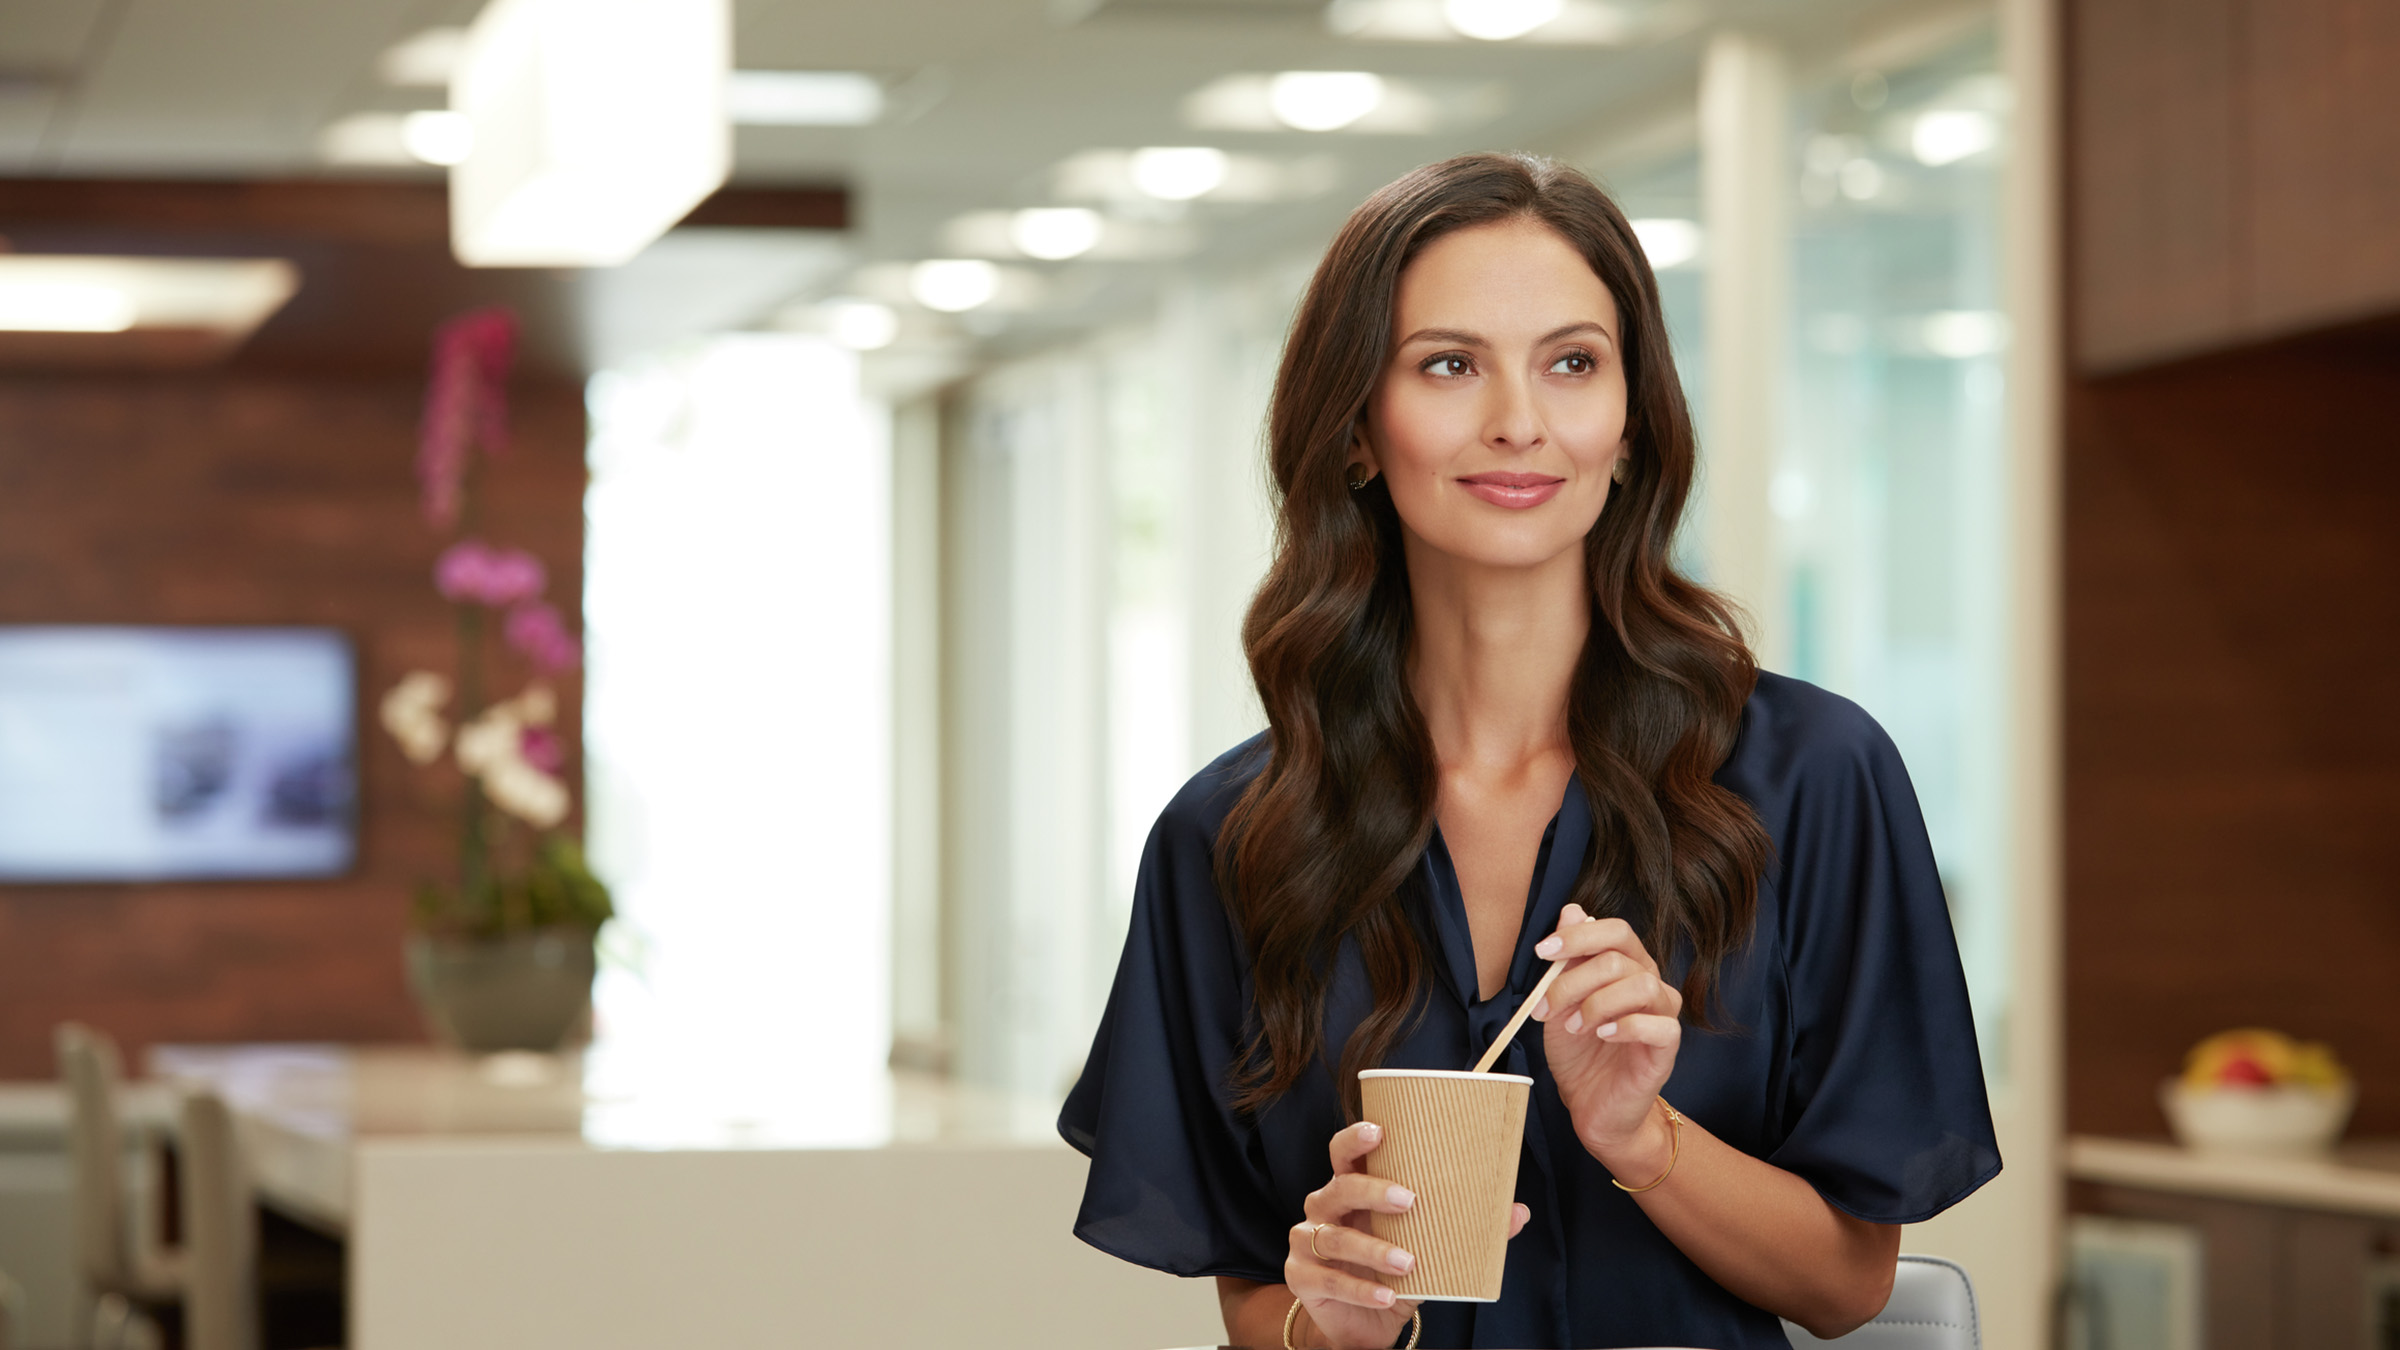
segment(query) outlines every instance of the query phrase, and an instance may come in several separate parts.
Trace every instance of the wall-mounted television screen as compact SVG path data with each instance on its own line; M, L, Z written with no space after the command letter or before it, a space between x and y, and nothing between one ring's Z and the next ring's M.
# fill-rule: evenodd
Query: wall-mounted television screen
M309 877L344 873L356 852L355 677L351 647L338 631L315 628L231 628L0 626L0 882Z

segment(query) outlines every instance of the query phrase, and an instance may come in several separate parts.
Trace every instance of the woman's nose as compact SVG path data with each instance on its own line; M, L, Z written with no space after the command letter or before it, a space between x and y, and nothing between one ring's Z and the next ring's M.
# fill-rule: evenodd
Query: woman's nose
M1489 399L1485 412L1484 441L1494 447L1523 451L1539 445L1543 438L1543 429L1530 380L1519 373L1492 380L1487 386Z

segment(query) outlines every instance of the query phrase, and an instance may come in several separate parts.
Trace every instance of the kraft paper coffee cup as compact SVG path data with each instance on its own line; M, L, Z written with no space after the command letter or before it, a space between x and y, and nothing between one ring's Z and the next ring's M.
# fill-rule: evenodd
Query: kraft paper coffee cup
M1404 1277L1379 1277L1403 1299L1490 1302L1500 1297L1524 1122L1532 1079L1516 1075L1434 1070L1380 1069L1360 1072L1364 1118L1382 1127L1382 1143L1362 1161L1368 1173L1404 1186L1418 1197L1407 1213L1371 1215L1373 1234L1412 1253L1416 1263Z

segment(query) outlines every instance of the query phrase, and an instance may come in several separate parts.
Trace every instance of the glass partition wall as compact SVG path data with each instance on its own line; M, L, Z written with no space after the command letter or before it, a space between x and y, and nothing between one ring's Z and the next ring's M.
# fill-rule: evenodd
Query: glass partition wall
M979 376L954 403L947 448L952 768L981 776L964 797L953 783L951 843L977 862L951 861L955 988L981 1030L960 1029L961 1069L1033 1090L1056 1091L1076 1065L1113 969L1134 868L1152 819L1187 774L1261 725L1237 645L1240 610L1266 559L1263 412L1284 325L1310 259L1293 258L1256 276L1197 278L1170 292L1154 319ZM1702 493L1763 492L1771 544L1768 593L1755 600L1765 665L1857 699L1898 742L1922 800L1962 944L1989 1070L2006 1065L2009 958L2000 675L2005 634L2004 354L2011 332L2000 302L1999 175L2008 102L1989 28L1978 26L1887 70L1841 65L1793 82L1789 120L1790 230L1784 385L1764 484L1704 477ZM1708 453L1707 251L1696 149L1601 171L1654 258L1676 357ZM1687 563L1708 576L1702 501L1683 540ZM1030 850L1051 860L1029 871L997 860Z
M1792 117L1796 174L1786 410L1767 488L1773 530L1770 665L1858 700L1899 745L1925 812L1967 969L1988 1075L2006 1071L2009 979L2002 680L2007 619L2004 365L2011 328L2001 305L2000 166L2008 101L1990 32L1980 30L1901 68L1843 70L1798 90Z

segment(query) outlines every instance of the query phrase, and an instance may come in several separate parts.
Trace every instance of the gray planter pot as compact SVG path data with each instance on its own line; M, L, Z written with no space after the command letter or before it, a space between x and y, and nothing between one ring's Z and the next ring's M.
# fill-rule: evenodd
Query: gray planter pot
M488 939L412 933L407 939L406 960L410 987L439 1039L476 1054L513 1050L555 1052L581 1023L589 1005L595 966L593 931L570 925Z

